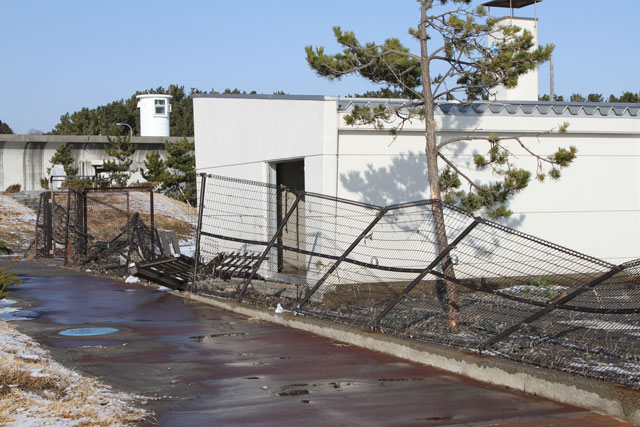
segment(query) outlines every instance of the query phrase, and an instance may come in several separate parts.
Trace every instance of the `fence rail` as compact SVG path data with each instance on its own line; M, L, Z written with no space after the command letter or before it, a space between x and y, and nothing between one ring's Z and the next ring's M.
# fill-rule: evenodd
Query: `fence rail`
M59 257L65 259L65 265L82 265L98 261L104 265L111 263L112 267L126 268L132 260L144 260L153 258L157 248L157 232L154 225L154 202L152 189L147 187L109 187L103 188L69 189L62 191L43 192L40 196L40 201L37 217L35 245L36 257Z
M199 176L200 199L193 290L268 306L281 305L289 310L405 337L495 353L510 358L640 387L640 260L617 266L472 215L459 209L431 200L384 206L378 206L262 183L205 174ZM436 229L443 220L447 246L436 238Z

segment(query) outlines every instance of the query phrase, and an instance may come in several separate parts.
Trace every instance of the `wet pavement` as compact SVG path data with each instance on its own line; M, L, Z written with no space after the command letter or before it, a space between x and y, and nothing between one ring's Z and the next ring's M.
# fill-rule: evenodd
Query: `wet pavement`
M143 286L126 284L34 264L16 263L9 266L22 276L23 284L10 290L10 298L37 316L34 320L12 322L19 330L33 337L51 352L54 359L85 374L97 377L115 389L149 396L146 406L157 414L149 425L174 426L281 426L298 425L315 426L508 425L617 426L625 424L613 418L499 387L491 386L449 373L347 345L307 333L247 318ZM116 333L97 336L63 336L58 333L70 328L118 328Z

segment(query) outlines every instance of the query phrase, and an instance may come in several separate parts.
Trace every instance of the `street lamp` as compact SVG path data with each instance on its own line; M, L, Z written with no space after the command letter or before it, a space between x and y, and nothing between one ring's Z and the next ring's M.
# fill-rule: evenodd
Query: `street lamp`
M133 135L133 131L132 128L129 124L125 123L119 123L121 122L117 123L116 122L116 126L125 126L129 128L130 135L130 139Z

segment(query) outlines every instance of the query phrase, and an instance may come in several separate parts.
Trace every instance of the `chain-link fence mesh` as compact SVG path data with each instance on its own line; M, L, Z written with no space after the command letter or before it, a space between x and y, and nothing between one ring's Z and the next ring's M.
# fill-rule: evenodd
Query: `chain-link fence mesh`
M130 187L126 188L105 188L71 189L59 192L46 192L41 194L37 218L35 245L37 256L51 256L64 258L67 265L85 265L91 263L100 264L101 269L119 268L125 270L130 261L151 259L157 251L157 233L154 226L154 198L152 189L147 187Z
M433 201L425 201L382 207L261 183L210 175L199 176L201 222L198 230L197 269L194 291L228 297L268 306L282 305L285 309L397 335L469 349L480 349L514 359L640 387L640 262L616 266L468 214L456 208Z

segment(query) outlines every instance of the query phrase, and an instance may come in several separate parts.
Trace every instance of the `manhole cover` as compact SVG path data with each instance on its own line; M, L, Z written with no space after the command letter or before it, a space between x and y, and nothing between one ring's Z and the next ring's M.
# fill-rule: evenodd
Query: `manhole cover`
M59 332L60 335L67 336L91 336L111 334L119 331L118 329L112 328L78 328L74 329L70 329Z

